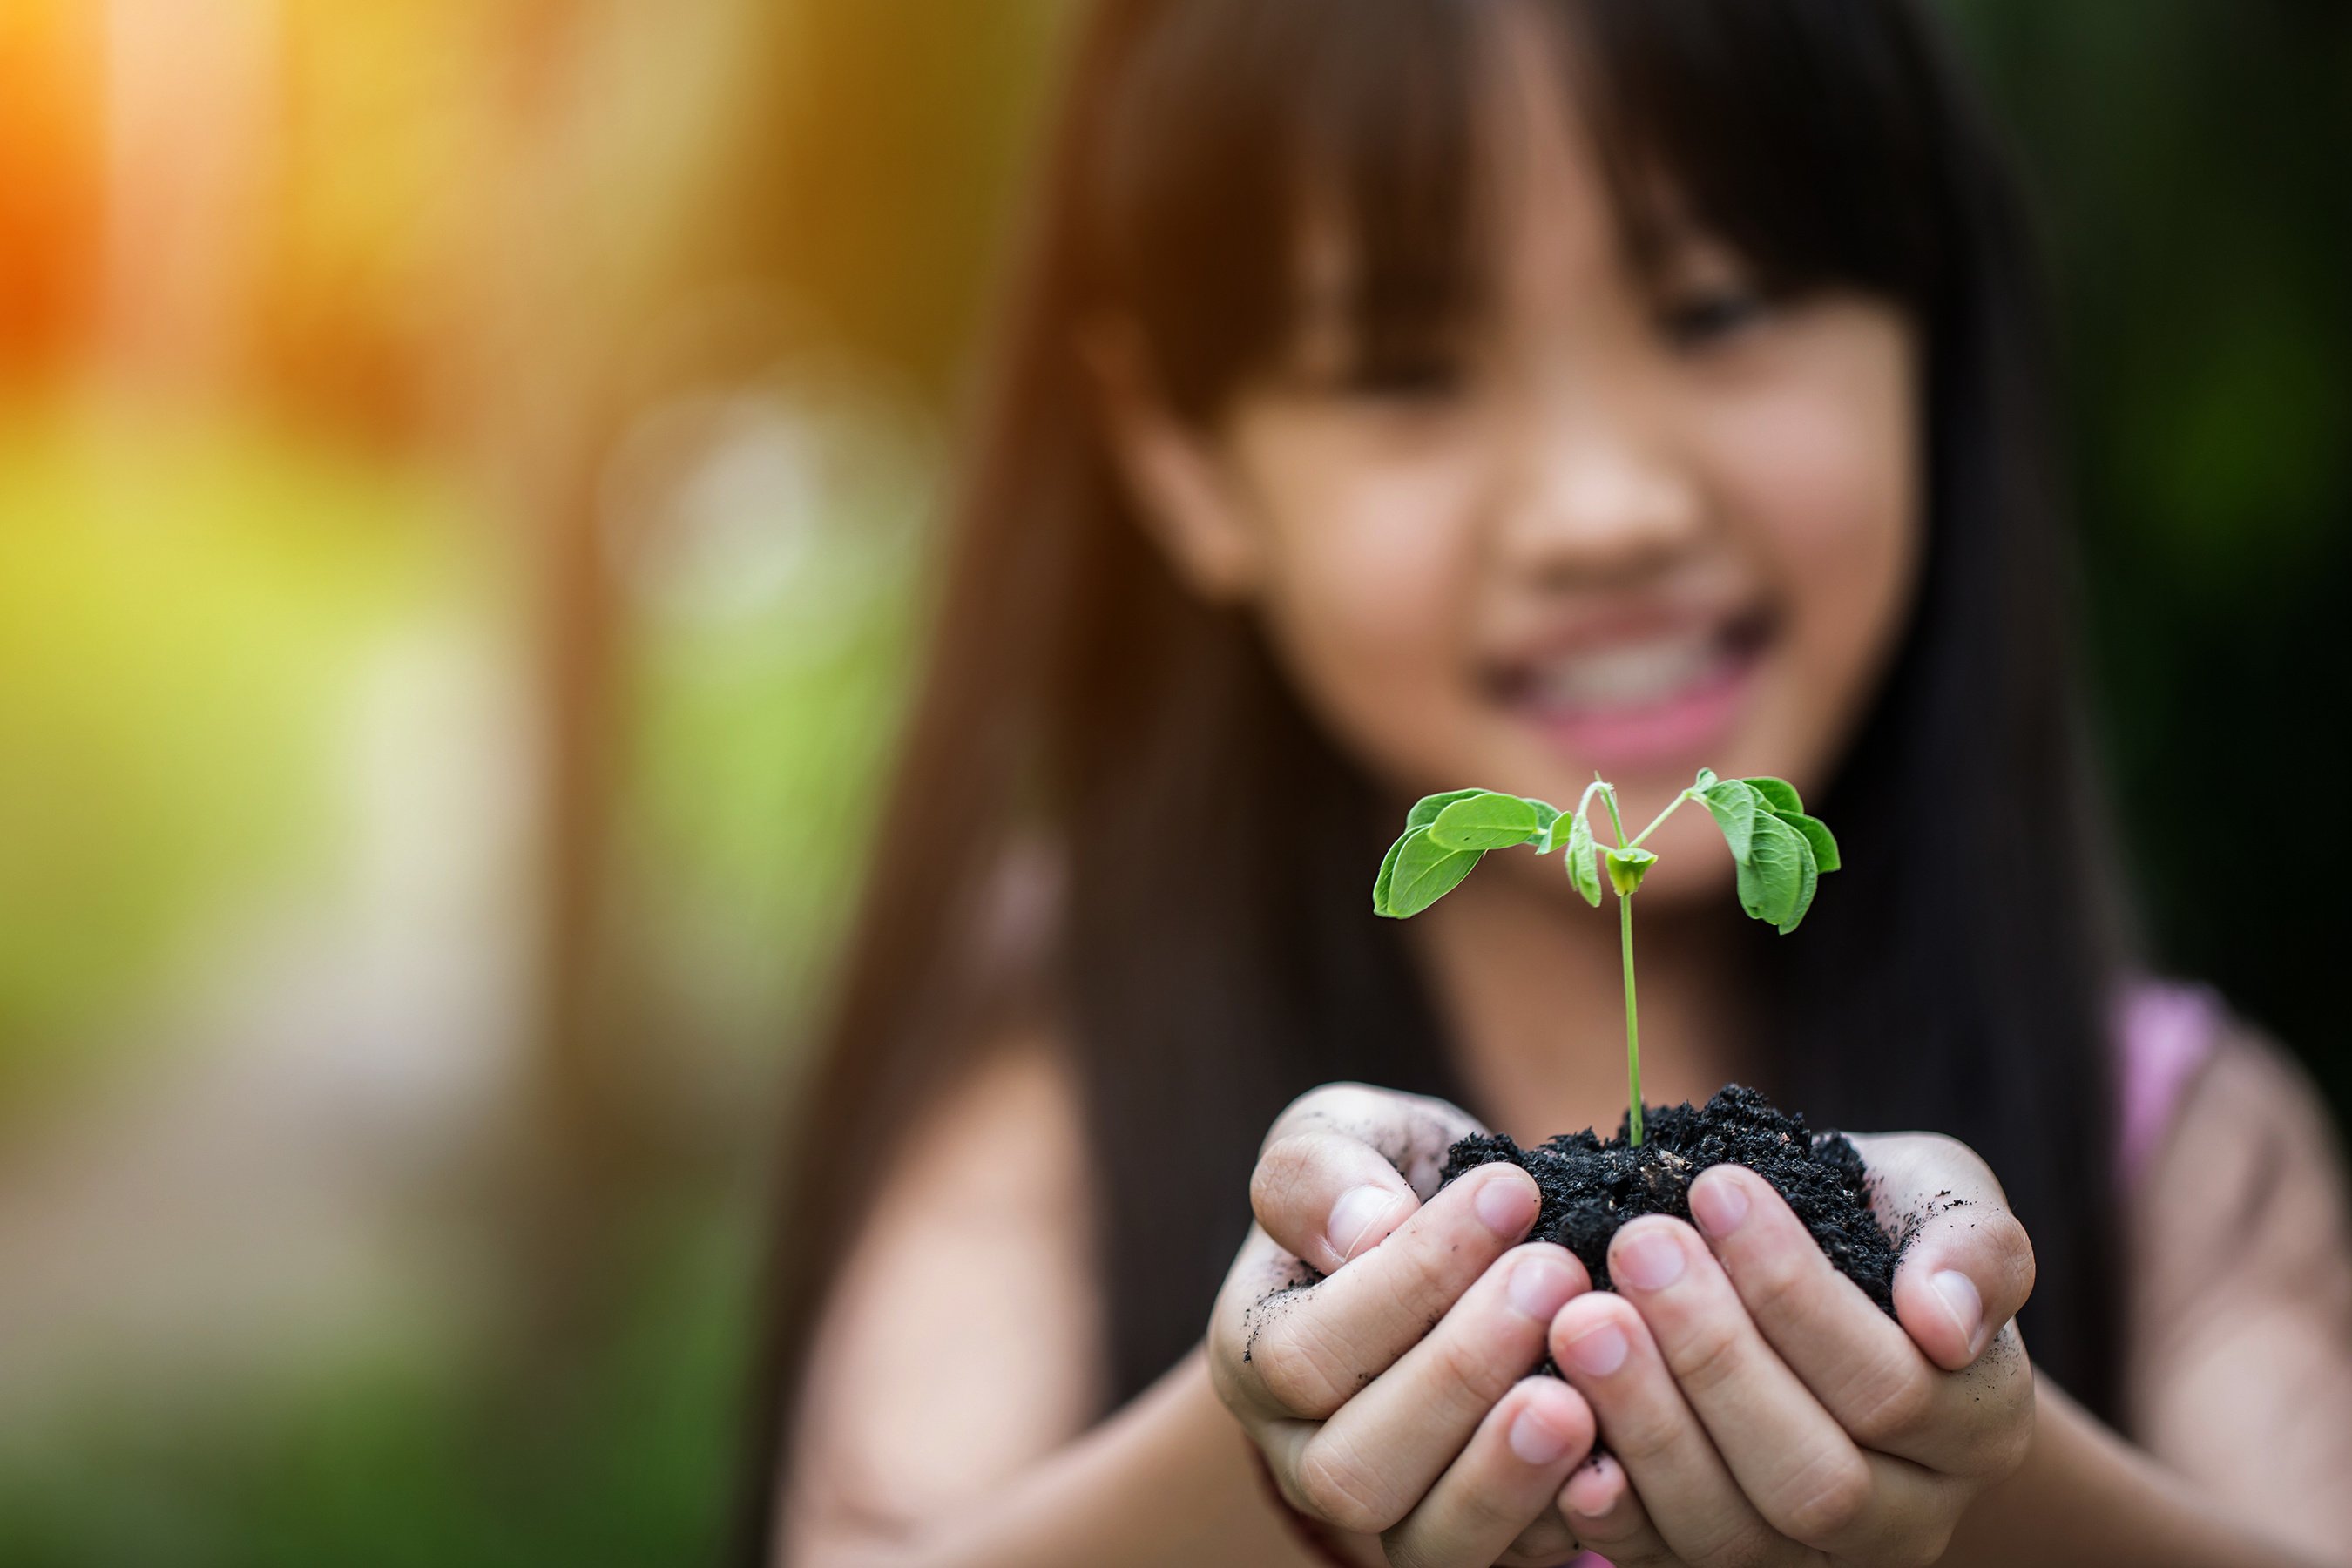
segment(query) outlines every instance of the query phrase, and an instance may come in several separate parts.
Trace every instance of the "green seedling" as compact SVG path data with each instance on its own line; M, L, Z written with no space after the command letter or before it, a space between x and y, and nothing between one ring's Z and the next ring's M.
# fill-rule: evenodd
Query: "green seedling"
M1723 778L1702 768L1694 784L1685 789L1639 834L1626 839L1614 787L1596 776L1572 812L1564 813L1544 801L1482 789L1464 789L1425 797L1411 809L1404 832L1384 857L1372 891L1376 914L1401 919L1421 912L1458 885L1489 850L1530 844L1539 856L1561 848L1570 879L1587 903L1600 906L1603 877L1618 897L1622 952L1630 1100L1630 1142L1638 1147L1643 1137L1636 996L1632 932L1632 899L1657 856L1641 847L1682 805L1694 800L1705 805L1722 832L1736 864L1738 893L1745 912L1787 934L1796 929L1814 899L1819 875L1840 868L1839 847L1826 825L1805 814L1797 790L1778 777ZM1588 813L1597 798L1606 810L1615 846L1598 845Z

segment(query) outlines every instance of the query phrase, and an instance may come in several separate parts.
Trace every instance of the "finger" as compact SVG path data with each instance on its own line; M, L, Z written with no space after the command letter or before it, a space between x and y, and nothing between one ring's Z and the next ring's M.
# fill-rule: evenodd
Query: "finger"
M1554 1319L1549 1341L1556 1363L1592 1406L1604 1442L1630 1479L1674 1556L1692 1564L1776 1562L1788 1545L1748 1503L1666 1368L1638 1310L1621 1296L1597 1291L1571 1300Z
M1443 1100L1344 1082L1320 1086L1296 1100L1275 1120L1252 1177L1252 1203L1256 1220L1282 1247L1328 1274L1357 1254L1388 1237L1436 1187L1447 1150L1456 1139L1481 1129L1475 1120Z
M1889 1228L1913 1228L1894 1280L1894 1300L1900 1323L1937 1366L1955 1372L1977 1360L2030 1297L2035 1273L2031 1240L2007 1207L2005 1196L1988 1165L1963 1143L1936 1134L1903 1133L1853 1138L1874 1177L1873 1205Z
M1689 1190L1693 1216L1763 1338L1843 1429L1863 1446L1939 1468L1958 1457L1948 1438L1942 1377L1907 1334L1833 1266L1779 1193L1754 1172L1723 1164L1703 1172Z
M1533 1518L1549 1510L1565 1478L1590 1450L1594 1434L1593 1415L1583 1399L1559 1379L1538 1375L1525 1378L1495 1405L1465 1447L1409 1514L1382 1535L1383 1547L1395 1568L1485 1568L1501 1556Z
M1373 1534L1398 1523L1430 1489L1502 1398L1542 1361L1551 1318L1570 1298L1590 1289L1586 1271L1570 1252L1552 1243L1532 1243L1508 1252L1459 1299L1434 1329L1335 1413L1307 1445L1298 1463L1302 1489L1344 1499L1348 1511L1331 1521L1344 1529Z
M1407 1180L1370 1144L1353 1136L1324 1130L1289 1133L1266 1147L1253 1172L1249 1194L1256 1221L1277 1245L1327 1274L1334 1273L1357 1254L1383 1240L1421 1205Z
M1653 1525L1622 1468L1613 1457L1599 1454L1573 1471L1559 1493L1558 1510L1582 1547L1603 1555L1614 1568L1681 1568L1677 1559Z
M1611 1279L1639 1311L1669 1372L1749 1503L1780 1535L1838 1557L1867 1557L1890 1542L1896 1524L1936 1515L1937 1478L1906 1460L1864 1451L1766 1342L1731 1281L1689 1226L1654 1215L1632 1222L1616 1233L1609 1252Z
M1498 1568L1559 1568L1581 1552L1582 1545L1556 1505L1543 1510L1534 1521L1522 1530L1497 1560Z
M1727 1164L1704 1171L1689 1191L1693 1216L1766 1342L1845 1431L1864 1448L1895 1455L1944 1473L1983 1476L2000 1472L2029 1425L2016 1419L2032 1405L2032 1381L2021 1355L1959 1381L1941 1373L1906 1332L1832 1264L1777 1191L1753 1172Z
M1207 1340L1208 1360L1213 1389L1232 1415L1265 1446L1269 1424L1287 1416L1267 1395L1254 1360L1254 1348L1266 1327L1303 1302L1315 1274L1253 1224L1227 1274L1213 1307Z
M1493 1261L1525 1235L1538 1214L1538 1197L1533 1180L1515 1166L1495 1163L1459 1179L1413 1213L1388 1239L1321 1281L1258 1306L1234 1377L1245 1396L1270 1414L1320 1418L1332 1415L1432 1330Z
M1444 1100L1344 1081L1319 1086L1293 1100L1276 1118L1262 1145L1262 1152L1285 1137L1309 1131L1334 1133L1367 1144L1425 1201L1437 1191L1447 1152L1459 1138L1486 1130L1476 1119Z

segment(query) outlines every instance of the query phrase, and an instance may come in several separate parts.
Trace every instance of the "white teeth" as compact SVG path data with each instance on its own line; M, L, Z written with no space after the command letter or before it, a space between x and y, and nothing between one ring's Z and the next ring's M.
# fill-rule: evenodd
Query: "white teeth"
M1696 632L1558 658L1536 668L1528 689L1538 702L1580 710L1636 708L1658 702L1695 684L1710 672L1720 656L1714 635Z

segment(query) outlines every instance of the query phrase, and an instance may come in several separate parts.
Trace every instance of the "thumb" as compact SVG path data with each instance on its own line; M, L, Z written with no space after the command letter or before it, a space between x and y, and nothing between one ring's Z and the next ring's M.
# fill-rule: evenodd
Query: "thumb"
M1927 1355L1944 1370L1955 1371L1972 1363L2024 1304L2034 1284L2035 1266L2031 1240L2010 1209L1990 1168L1964 1144L1938 1134L1906 1133L1854 1137L1874 1178L1873 1202L1883 1223L1909 1236L1892 1286L1897 1320Z
M1442 1100L1353 1084L1332 1084L1312 1090L1286 1110L1268 1135L1250 1182L1253 1211L1261 1227L1279 1247L1327 1274L1381 1242L1433 1194L1446 1149L1455 1139L1480 1129L1475 1120Z
M1327 1275L1386 1237L1418 1208L1420 1200L1401 1174L1366 1143L1337 1133L1306 1132L1288 1135L1266 1148L1252 1175L1252 1207L1260 1226L1277 1245Z

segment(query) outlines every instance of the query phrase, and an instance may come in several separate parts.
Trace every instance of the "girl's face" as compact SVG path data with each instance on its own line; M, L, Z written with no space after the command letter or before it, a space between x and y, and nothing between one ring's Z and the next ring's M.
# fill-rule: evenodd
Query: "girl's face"
M1726 774L1780 774L1809 792L1823 784L1898 636L1920 548L1916 343L1907 316L1871 297L1831 292L1782 302L1759 296L1739 257L1692 226L1672 235L1662 268L1632 268L1602 171L1546 71L1519 70L1511 91L1493 307L1474 332L1428 365L1377 381L1352 373L1344 247L1309 247L1306 316L1286 365L1240 390L1213 432L1188 429L1135 393L1111 397L1115 438L1162 539L1197 590L1252 603L1309 709L1399 799L1475 784L1572 804L1596 772L1617 784L1633 834L1705 765ZM1695 808L1650 841L1663 858L1644 889L1677 900L1717 889L1732 869Z

